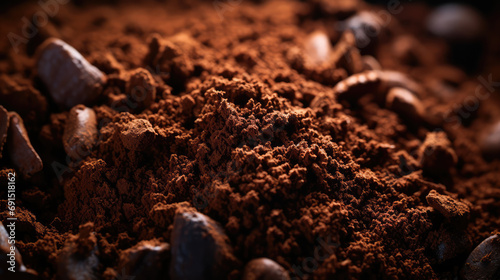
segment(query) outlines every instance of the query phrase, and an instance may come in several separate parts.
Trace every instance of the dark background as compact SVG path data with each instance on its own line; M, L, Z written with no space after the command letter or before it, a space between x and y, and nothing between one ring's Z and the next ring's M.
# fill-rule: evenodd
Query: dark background
M483 13L487 14L491 13L499 8L500 1L490 0L463 1L459 1L433 0L422 1L400 0L402 4L403 3L411 2L412 3L422 2L426 3L431 6L437 6L448 3L458 3L471 6L476 8ZM371 3L383 4L385 5L392 0L365 0L366 2Z

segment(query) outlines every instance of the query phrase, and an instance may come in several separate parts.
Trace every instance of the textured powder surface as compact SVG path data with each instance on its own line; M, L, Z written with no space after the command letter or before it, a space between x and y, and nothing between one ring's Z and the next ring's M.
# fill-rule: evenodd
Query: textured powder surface
M469 75L446 62L447 43L425 34L421 13L428 14L429 7L407 3L403 12L392 18L377 39L378 48L358 50L334 25L368 6L358 1L313 1L309 3L277 1L246 1L214 7L212 2L183 1L140 5L125 2L111 6L99 4L65 5L18 54L7 41L0 43L0 105L24 118L32 144L44 162L44 170L29 179L17 176L17 245L26 267L36 270L42 279L55 279L62 257L71 255L86 243L93 245L90 265L98 258L97 279L113 279L122 272L123 263L136 263L134 252L146 243L146 248L162 245L168 254L175 213L190 206L222 225L240 265L233 266L228 278L240 280L246 263L256 258L269 258L287 270L290 276L308 279L456 279L469 253L483 240L500 230L500 159L485 160L478 146L479 133L500 119L498 87L476 109L459 114L460 105L479 87L477 76L499 78L498 57L487 59L480 74ZM36 74L36 63L30 54L48 36L59 36L108 76L98 99L90 106L97 116L98 136L93 148L78 159L69 158L64 152L62 138L68 113L57 107ZM387 107L377 80L351 90L355 98L337 98L333 85L360 71L360 61L344 59L320 65L312 64L304 54L307 36L318 30L325 30L332 46L331 56L344 47L352 58L370 53L384 68L405 73L425 90L418 96L426 116L439 121L413 125ZM421 154L429 134L442 132L448 140L437 143L446 158L446 171L436 175L422 170ZM36 4L21 4L0 17L0 35L21 31L21 16L37 11ZM14 168L5 152L0 162L1 184ZM85 224L92 221L92 235L78 238L78 233ZM498 54L498 37L491 38L489 55ZM5 221L6 194L2 184L0 210ZM409 37L420 43L400 46ZM468 216L459 223L450 216Z

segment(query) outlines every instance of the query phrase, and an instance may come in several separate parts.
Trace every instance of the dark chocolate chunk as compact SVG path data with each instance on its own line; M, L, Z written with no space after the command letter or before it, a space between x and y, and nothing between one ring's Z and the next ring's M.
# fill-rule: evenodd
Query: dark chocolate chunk
M3 148L4 145L7 140L7 136L9 125L9 116L8 112L4 107L0 106L0 159L2 158L2 154Z
M445 4L435 9L429 16L427 20L427 27L429 31L435 35L442 37L449 40L460 41L470 41L475 40L482 35L485 26L481 15L471 7L459 4Z
M391 89L390 89L386 97L386 107L397 113L399 115L404 119L416 124L421 122L424 115L424 108L422 104L418 98L411 92L403 88L396 87Z
M336 94L340 99L355 100L366 94L371 93L377 94L383 96L392 88L396 87L405 89L411 92L418 97L422 95L423 89L421 86L404 74L396 71L380 70L368 70L351 76L337 83L333 89Z
M93 223L89 223L80 226L79 234L70 238L58 256L58 262L57 275L59 280L91 280L98 279L96 274L99 264L99 260L97 256L97 239L92 231L93 227Z
M355 37L357 47L361 49L375 45L378 41L378 37L383 28L383 20L376 14L372 12L368 11L362 11L347 19L344 23L344 28L352 31Z
M468 280L495 280L500 279L500 235L497 234L489 237L479 244L471 253L467 259L462 271L463 279Z
M120 138L126 148L135 151L140 151L148 148L149 146L154 140L156 133L151 124L148 120L142 119L137 119L128 123L125 128L121 131Z
M170 266L170 275L172 280L226 279L229 272L236 262L228 238L217 223L208 217L200 213L194 212L185 212L175 214L174 226L171 237L172 251L172 258Z
M498 122L490 129L483 136L480 142L481 146L480 145L482 152L483 153L485 157L490 158L500 157L500 122Z
M378 71L364 71L364 72L353 75L337 83L333 89L334 92L339 99L355 100L368 93L376 93L381 83L380 76Z
M484 58L483 56L486 49L484 41L487 30L487 26L482 17L476 10L469 6L458 4L446 4L437 8L430 15L427 20L427 28L431 34L433 34L440 38L444 39L449 46L449 50L446 54L447 60L460 67L467 72L472 73L478 71Z
M290 280L289 276L287 272L284 268L274 261L270 259L266 258L258 258L260 259L255 259L249 262L245 267L243 274L242 280Z
M166 243L162 243L152 240L154 241L144 241L125 251L121 255L118 270L122 275L132 277L136 280L159 280L168 279L168 267L170 260L170 246Z
M32 146L26 130L24 126L23 121L17 113L9 112L10 118L10 123L8 131L7 144L7 148L11 159L16 168L27 178L43 169L43 163L39 156Z
M92 65L75 49L61 40L53 38L47 40L38 48L36 56L38 60L37 63L38 75L47 87L52 97L57 104L66 108L71 108L76 105L81 104L88 104L94 101L100 93L102 84L104 79L104 74L98 69Z
M65 126L63 137L63 144L66 152L72 159L79 159L83 158L89 154L97 139L98 135L96 116L94 110L81 105L77 105L70 110Z

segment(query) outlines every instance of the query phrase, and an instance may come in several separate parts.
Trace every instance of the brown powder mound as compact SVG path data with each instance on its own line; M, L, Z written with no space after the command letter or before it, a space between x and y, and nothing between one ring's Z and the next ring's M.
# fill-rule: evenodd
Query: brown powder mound
M334 27L372 7L358 1L272 1L240 2L218 6L209 1L177 1L169 4L153 2L146 4L120 3L110 6L95 4L61 6L59 11L28 47L35 49L45 38L56 34L107 75L100 95L88 107L95 111L98 134L79 157L67 156L62 141L69 114L54 103L46 87L36 74L36 62L23 47L17 54L10 45L0 45L0 97L0 104L9 111L17 111L25 121L32 144L44 162L44 170L31 178L17 177L16 202L20 222L16 234L16 244L27 267L37 271L41 279L70 278L76 264L85 276L101 279L121 279L155 269L150 280L166 276L173 251L171 238L176 215L189 209L207 216L222 228L232 249L232 264L226 279L242 279L246 263L259 258L271 259L286 270L291 279L457 279L468 255L480 242L500 229L500 159L485 160L478 145L479 134L500 118L498 93L481 83L489 73L500 74L486 63L479 85L492 94L473 110L462 102L474 98L478 80L446 62L447 42L426 33L420 17L410 15L430 12L425 6L407 4L402 14L392 16L365 48L359 44L359 34ZM327 52L332 61L318 65L310 61L310 35L323 29L333 49ZM0 19L0 35L9 32L19 15L37 8L35 4L22 4ZM4 153L0 162L2 184L13 169L12 159ZM408 96L403 104L385 101L389 90L396 88ZM379 61L383 70L365 69L361 59L369 54ZM404 36L427 46L426 51L417 50L418 44L397 45ZM1 209L7 209L7 191L1 191ZM419 114L403 110L417 104ZM407 59L400 59L394 48L408 55Z

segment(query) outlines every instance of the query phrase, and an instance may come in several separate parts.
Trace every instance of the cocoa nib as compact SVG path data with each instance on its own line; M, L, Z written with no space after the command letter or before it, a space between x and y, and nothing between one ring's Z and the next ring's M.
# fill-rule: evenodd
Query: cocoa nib
M481 149L485 157L489 158L489 159L497 157L500 157L500 122L497 122L493 127L486 131L482 137L480 141Z
M245 267L243 274L242 280L289 280L290 278L287 272L284 268L274 261L270 259L266 258L258 258L260 259L255 259L249 262Z
M338 98L354 101L366 94L372 93L384 96L388 93L389 90L396 87L405 89L416 95L417 97L422 95L423 89L420 85L406 75L397 71L385 70L368 70L350 76L336 84L333 89Z
M358 99L362 96L368 93L377 93L382 81L380 75L378 71L364 71L364 72L353 75L343 80L336 84L333 90L339 99L345 99L353 101Z
M471 253L467 259L462 270L462 275L465 280L475 280L479 279L484 280L489 280L500 279L500 237L498 234L489 237L479 244Z
M88 104L94 101L100 93L102 84L104 80L104 74L99 70L88 62L78 51L60 39L50 38L45 41L38 49L36 54L37 62L38 75L47 87L50 94L56 103L62 107L69 108L79 104Z
M373 48L378 42L378 38L384 27L384 21L376 13L368 11L361 11L349 18L344 22L343 27L348 30L352 31L356 39L356 43L357 47L361 49L366 48Z
M96 141L98 136L96 116L94 110L93 110L82 105L78 105L70 110L66 123L63 136L63 142L64 148L67 154L74 159L79 159L83 158L89 154Z
M386 98L386 107L392 110L398 114L404 119L408 121L413 124L421 123L424 116L424 108L420 100L411 92L403 88L395 87L388 91Z
M475 40L484 34L484 27L485 25L480 14L472 8L468 6L460 4L445 4L435 9L429 16L427 20L427 27L429 31L435 35L442 37L449 40L460 41L470 41Z
M9 112L10 119L10 123L8 131L7 144L7 148L11 159L14 165L25 177L29 177L43 169L43 163L36 151L32 146L27 132L22 119L17 113Z
M200 213L188 211L176 214L171 238L172 250L172 259L170 265L170 275L172 280L183 279L187 280L194 279L226 279L229 272L237 262L227 237L220 226L214 221L208 217Z

